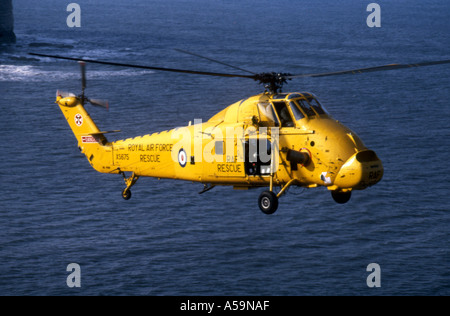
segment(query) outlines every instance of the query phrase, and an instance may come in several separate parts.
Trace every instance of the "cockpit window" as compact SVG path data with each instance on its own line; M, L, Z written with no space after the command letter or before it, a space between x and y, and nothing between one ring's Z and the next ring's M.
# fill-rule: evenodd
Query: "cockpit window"
M305 117L305 115L303 114L295 103L291 101L290 103L289 101L289 105L293 114L294 114L295 120L299 120Z
M292 93L294 94L290 94L288 98L288 100L289 100L301 97L301 95L297 93Z
M274 105L279 117L280 118L282 127L294 127L294 121L293 121L285 102L273 102Z
M308 98L308 101L309 103L312 107L319 115L324 114L328 114L327 112L318 101L314 98Z
M295 100L295 104L293 105L298 105L300 109L306 116L310 117L318 115L327 114L329 113L323 108L323 107L314 97L310 96L306 96L306 100L304 99L299 99ZM291 105L291 108L298 121L297 114L293 111L295 111L295 107Z
M276 126L276 127L280 126L280 124L276 115L275 114L271 103L258 103L258 108L260 119L261 126Z
M303 111L307 116L315 116L316 114L310 106L310 105L306 100L302 100L300 99L296 101L297 103Z
M280 94L277 94L273 96L273 99L284 99L287 95L288 94L283 94L284 93Z

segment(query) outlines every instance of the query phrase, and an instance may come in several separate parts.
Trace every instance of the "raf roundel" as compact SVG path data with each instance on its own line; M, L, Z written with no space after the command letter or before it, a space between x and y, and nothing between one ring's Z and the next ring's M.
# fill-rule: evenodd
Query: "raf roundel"
M178 161L180 165L180 166L184 168L186 165L187 160L187 156L185 151L182 147L182 150L181 148L178 154Z
M77 113L74 117L75 123L77 126L81 126L83 123L83 116L81 114Z

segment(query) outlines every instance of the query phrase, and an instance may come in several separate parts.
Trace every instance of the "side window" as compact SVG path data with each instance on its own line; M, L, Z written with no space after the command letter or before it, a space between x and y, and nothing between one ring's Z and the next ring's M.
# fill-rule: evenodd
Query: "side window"
M310 107L308 102L304 100L297 100L297 102L303 111L307 116L315 116L316 114Z
M312 98L308 100L310 104L318 114L328 114L327 112L317 100L313 98Z
M269 103L258 103L258 111L259 113L261 126L276 126L276 127L280 126L280 124L277 117L274 112L272 105Z
M314 99L312 98L308 100L308 101L311 106L319 115L324 114L325 114L325 112L319 103Z
M300 110L295 103L291 101L289 104L290 107L292 112L293 113L296 120L299 120L305 117L305 116Z
M274 105L277 113L281 121L281 126L284 127L294 127L294 123L287 107L285 102L273 102Z
M218 155L222 155L224 154L223 147L223 143L225 142L221 141L216 141L215 144L215 154Z

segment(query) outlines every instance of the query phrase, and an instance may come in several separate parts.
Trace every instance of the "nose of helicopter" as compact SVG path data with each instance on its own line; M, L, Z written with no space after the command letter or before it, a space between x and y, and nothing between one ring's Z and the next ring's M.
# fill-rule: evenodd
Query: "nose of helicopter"
M373 185L380 181L383 175L384 169L381 161L377 156L375 152L371 150L363 150L356 153L349 158L341 168L336 177L334 184L340 188L345 189L350 189L361 190Z

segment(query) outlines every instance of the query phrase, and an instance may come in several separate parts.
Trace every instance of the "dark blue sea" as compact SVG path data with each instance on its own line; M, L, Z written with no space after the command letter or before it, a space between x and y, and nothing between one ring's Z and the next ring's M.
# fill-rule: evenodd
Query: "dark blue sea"
M289 80L283 91L308 91L316 94L332 116L356 132L381 159L385 170L381 183L362 191L355 191L349 203L336 205L327 189L290 189L274 215L264 215L256 204L261 190L236 191L229 187L218 187L199 196L202 184L140 177L128 202L120 197L124 184L122 176L97 173L77 148L77 143L55 101L56 89L81 93L79 65L75 62L29 56L28 52L88 58L161 67L240 73L235 69L177 51L183 49L256 72L287 72L295 74L333 71L390 64L450 59L450 2L446 0L417 0L377 1L381 8L381 27L367 27L367 5L372 1L164 0L76 0L81 9L81 27L67 27L67 1L13 0L17 43L0 46L0 153L0 295L107 295L192 296L215 295L285 296L310 295L450 295L450 201L450 125L450 65L435 66L334 77ZM263 91L263 87L248 79L209 77L87 64L87 97L109 100L110 110L87 108L101 130L122 130L109 138L113 141L186 125L198 117L205 121L230 104ZM77 263L81 269L81 287L68 287L68 264ZM367 266L376 262L380 268L380 287L369 287Z

